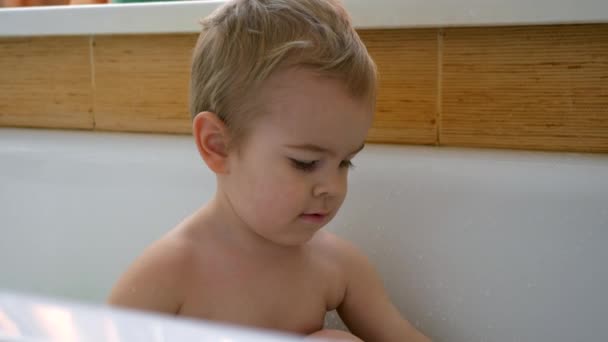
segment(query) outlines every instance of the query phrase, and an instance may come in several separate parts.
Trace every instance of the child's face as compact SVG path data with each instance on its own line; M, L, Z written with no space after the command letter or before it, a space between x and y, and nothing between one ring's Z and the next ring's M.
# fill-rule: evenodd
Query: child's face
M351 160L362 147L373 118L373 105L367 101L352 98L339 81L326 79L306 70L286 70L271 76L262 88L259 98L266 112L253 123L239 150L231 152L228 157L229 172L222 181L226 193L236 214L253 231L264 238L280 245L296 245L304 243L333 218L343 202L347 191L347 177Z

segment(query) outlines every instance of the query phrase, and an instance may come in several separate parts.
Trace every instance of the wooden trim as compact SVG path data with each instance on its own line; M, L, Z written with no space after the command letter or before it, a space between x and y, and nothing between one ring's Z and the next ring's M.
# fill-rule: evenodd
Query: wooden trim
M608 152L608 24L583 25L476 28L362 30L360 34L378 65L380 73L380 88L375 122L369 136L369 142L599 152ZM44 127L189 134L191 129L187 105L190 55L196 39L196 34L6 38L0 39L0 126Z
M441 140L443 145L600 152L608 152L608 25L579 25L571 26L482 28L455 28L445 30L443 80L444 93Z
M190 64L191 52L196 40L196 35L161 35L103 36L95 37L94 57L95 61L95 116L96 128L101 130L173 133L187 133L191 131L188 103Z
M92 95L88 37L30 38L0 38L0 126L43 127L93 129Z
M380 87L378 95L375 121L368 138L370 142L390 143L435 144L437 136L436 96L437 92L437 29L425 29L423 30L378 30L360 31L361 37L378 66Z

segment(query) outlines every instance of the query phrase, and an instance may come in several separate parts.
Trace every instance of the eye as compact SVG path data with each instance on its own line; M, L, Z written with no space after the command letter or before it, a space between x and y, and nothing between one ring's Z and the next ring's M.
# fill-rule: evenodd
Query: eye
M314 170L318 162L319 161L302 161L295 159L289 158L296 169L309 172Z
M344 168L353 169L355 166L352 162L351 160L343 160L340 164L340 168Z

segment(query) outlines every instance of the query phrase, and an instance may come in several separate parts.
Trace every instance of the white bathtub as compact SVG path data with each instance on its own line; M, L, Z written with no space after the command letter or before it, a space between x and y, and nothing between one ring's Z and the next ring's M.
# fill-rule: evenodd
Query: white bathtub
M394 302L408 319L436 341L608 341L608 266L608 155L594 155L369 145L355 161L356 167L351 176L349 194L340 214L327 228L357 243L376 265ZM214 178L199 158L190 137L14 129L0 129L0 289L74 299L94 303L102 302L117 277L142 249L207 200L215 189Z

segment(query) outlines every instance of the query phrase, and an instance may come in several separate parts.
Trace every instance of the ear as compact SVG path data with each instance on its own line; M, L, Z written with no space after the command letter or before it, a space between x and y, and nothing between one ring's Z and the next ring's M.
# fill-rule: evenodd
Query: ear
M227 130L224 123L215 113L209 112L201 112L194 117L193 124L193 134L199 153L205 162L212 171L219 174L228 172L228 158L227 143L228 139Z

